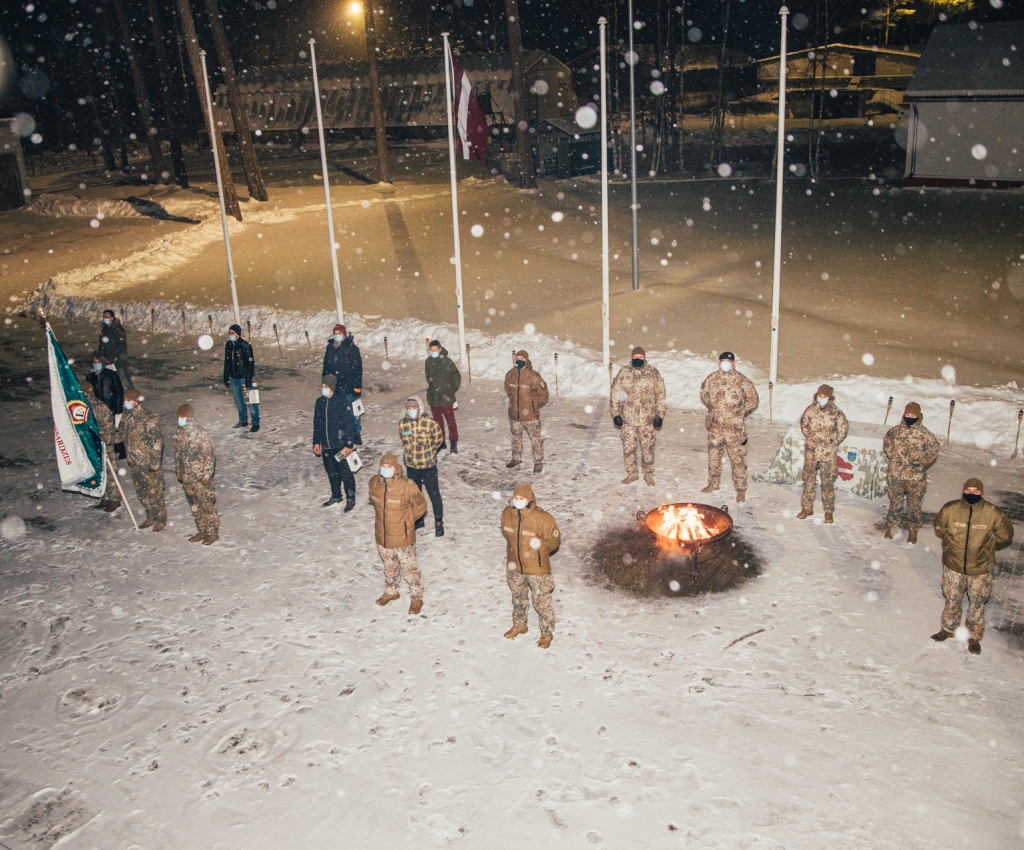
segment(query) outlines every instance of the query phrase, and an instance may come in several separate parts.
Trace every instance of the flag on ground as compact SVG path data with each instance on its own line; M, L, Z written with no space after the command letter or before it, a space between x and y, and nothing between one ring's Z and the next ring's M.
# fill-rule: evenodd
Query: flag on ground
M468 75L452 52L450 53L454 82L454 106L457 130L462 147L463 159L475 159L486 165L486 156L488 133L486 119L473 90L473 85Z
M101 498L106 488L106 470L104 460L104 448L95 418L68 361L48 325L46 325L52 411L57 461L62 487L66 491L78 492Z

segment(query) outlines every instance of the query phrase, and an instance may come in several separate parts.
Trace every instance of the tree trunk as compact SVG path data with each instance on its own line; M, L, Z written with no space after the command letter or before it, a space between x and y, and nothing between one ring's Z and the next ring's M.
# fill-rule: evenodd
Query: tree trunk
M521 31L517 0L505 0L505 5L509 39L511 70L511 80L516 130L517 155L519 170L519 187L523 189L531 189L536 187L536 183L529 134L529 123L526 106L526 91L524 71L522 64L522 50Z
M725 109L724 96L724 90L726 71L727 42L729 31L731 4L731 0L724 0L723 27L719 58L717 103L714 130L712 142L712 163L717 163L722 155L724 127L724 113Z
M243 106L233 62L220 14L217 0L204 0L218 57L224 75L226 91L249 193L251 198L260 201L268 201L268 196L253 144L249 121Z
M377 46L375 32L374 10L372 6L373 0L364 0L364 20L366 51L369 68L374 123L379 163L379 183L392 184L390 172L388 148L377 64Z
M161 23L158 0L148 0L149 14L153 30L154 52L159 75L165 115L168 127L172 165L176 181L181 188L188 188L189 184L183 154L179 129L180 125L179 118L178 102L171 94L171 69L164 41L165 34Z
M199 103L203 112L204 126L209 126L208 105L205 92L202 67L194 21L188 0L176 0L190 66L196 85ZM235 186L231 173L220 128L214 125L214 137L210 142L215 148L221 171L225 205L228 213L241 222L242 216Z
M683 136L685 120L685 67L686 45L688 38L686 31L685 0L681 0L679 9L680 19L680 45L678 87L679 91L678 130L677 140L679 169L683 170L685 165L683 147Z
M151 165L155 179L161 182L165 181L166 168L156 127L151 115L151 109L141 69L133 43L133 38L129 22L124 9L123 0L112 0L122 35L123 47L127 56L143 128L150 154Z
M93 81L92 64L89 60L85 51L80 48L79 57L82 73L85 78L86 86L90 104L92 110L98 138L101 146L105 169L109 172L113 172L116 166L110 139L110 131L106 127L100 109L100 103L95 93Z

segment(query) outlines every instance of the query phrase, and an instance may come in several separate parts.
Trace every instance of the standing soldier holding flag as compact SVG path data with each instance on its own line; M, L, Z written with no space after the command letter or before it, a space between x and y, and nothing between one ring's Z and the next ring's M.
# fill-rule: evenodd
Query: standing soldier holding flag
M100 501L92 507L111 513L117 510L121 505L121 499L113 477L118 466L114 446L122 441L122 436L115 424L114 415L105 403L96 398L93 385L87 381L81 388L89 405L99 430L99 435L104 445L106 456L109 462L107 484Z
M158 533L165 528L167 518L162 460L164 447L161 429L156 415L143 407L143 397L135 388L126 392L124 405L125 411L122 423L128 463L137 495L145 510L147 518L138 528L152 527Z

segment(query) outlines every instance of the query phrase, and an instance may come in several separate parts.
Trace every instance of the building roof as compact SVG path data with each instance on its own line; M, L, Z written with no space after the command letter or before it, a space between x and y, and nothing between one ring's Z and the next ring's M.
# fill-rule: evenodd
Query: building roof
M972 23L936 27L932 33L905 94L906 99L982 97L1024 97L1024 22Z
M870 45L852 45L841 43L831 43L826 46L822 45L787 52L787 60L806 58L810 52L814 52L821 56L826 50L830 53L843 53L876 54L896 58L908 58L912 59L920 57L922 53L906 48L899 49ZM752 60L752 64L759 65L779 62L779 54L759 59Z

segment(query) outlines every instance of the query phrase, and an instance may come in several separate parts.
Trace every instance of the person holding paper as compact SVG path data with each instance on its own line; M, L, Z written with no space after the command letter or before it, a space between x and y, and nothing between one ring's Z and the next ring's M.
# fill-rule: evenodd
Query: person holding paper
M260 431L260 420L258 398L258 393L256 399L250 398L250 393L255 389L254 376L255 364L252 346L242 338L242 328L237 324L232 324L229 329L228 340L225 345L225 353L223 379L224 385L230 387L239 415L239 421L232 427L237 428L248 427L249 411L252 417L251 434Z
M346 458L354 451L354 419L350 402L336 390L337 383L334 374L324 374L321 383L321 396L317 399L314 412L313 443L314 454L321 458L331 486L331 497L322 506L329 507L342 501L342 482L345 490L345 512L351 511L355 505L355 478Z
M435 524L435 537L444 536L443 515L443 505L439 487L437 464L438 451L443 442L443 433L441 425L425 412L421 398L413 396L405 401L405 415L398 425L403 448L404 461L408 478L421 489L425 488L431 502ZM425 527L424 518L419 518L416 524L417 529Z

